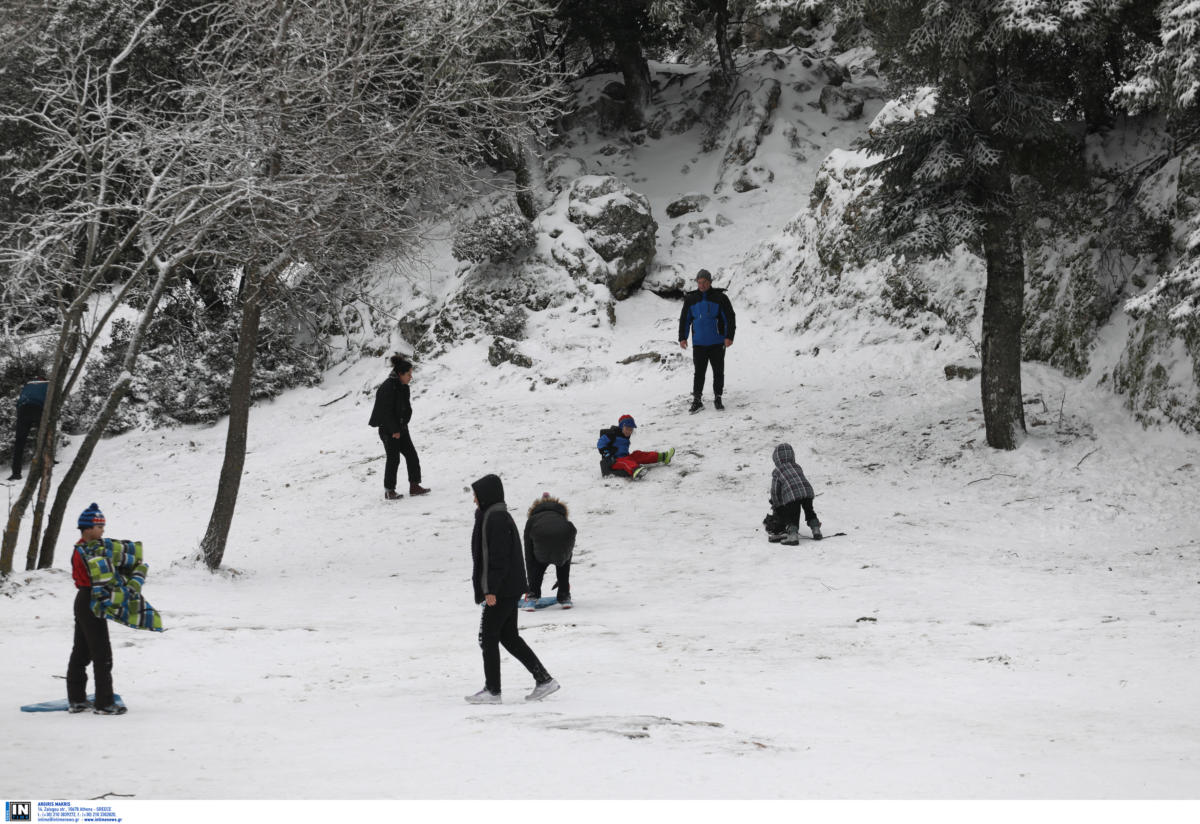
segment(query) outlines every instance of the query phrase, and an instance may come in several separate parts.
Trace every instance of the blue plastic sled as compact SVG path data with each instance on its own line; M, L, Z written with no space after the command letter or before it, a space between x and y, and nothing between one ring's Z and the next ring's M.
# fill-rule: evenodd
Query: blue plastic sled
M43 712L68 711L68 700L65 698L27 705L21 706L20 709L23 712ZM114 703L119 706L125 706L120 695L114 695ZM92 703L95 697L94 695L88 695L87 700Z
M521 610L528 611L539 610L556 605L558 603L556 595L544 596L534 601L523 598L519 600L518 605Z

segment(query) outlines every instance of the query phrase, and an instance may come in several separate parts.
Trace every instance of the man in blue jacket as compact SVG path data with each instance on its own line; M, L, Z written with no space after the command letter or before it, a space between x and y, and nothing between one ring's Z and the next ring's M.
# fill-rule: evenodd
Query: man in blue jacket
M22 476L23 455L28 435L39 426L47 393L48 381L39 379L25 383L19 395L17 404L12 463L12 474L8 480L20 480Z
M685 297L679 325L679 341L682 349L687 349L689 329L691 330L694 366L693 401L689 411L694 414L703 408L702 397L708 365L712 365L713 377L714 407L719 410L725 409L721 399L724 386L724 365L725 349L733 344L736 320L732 305L722 289L714 289L711 285L711 275L707 269L700 269L696 277L697 288Z

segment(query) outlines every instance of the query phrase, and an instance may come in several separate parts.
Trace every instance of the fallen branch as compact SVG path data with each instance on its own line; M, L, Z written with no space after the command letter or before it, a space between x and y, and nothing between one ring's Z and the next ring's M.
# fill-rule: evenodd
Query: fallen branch
M326 403L320 404L320 407L326 407L331 405L347 397L351 393L347 392L339 397Z
M1011 474L1003 473L998 473L990 476L986 478L982 478L970 481L965 485L971 485L980 482L990 480L996 477L1006 477L1015 478L1016 476Z
M1093 454L1100 451L1101 447L1098 447L1090 452L1084 455L1076 465L1077 470L1083 462L1085 460Z

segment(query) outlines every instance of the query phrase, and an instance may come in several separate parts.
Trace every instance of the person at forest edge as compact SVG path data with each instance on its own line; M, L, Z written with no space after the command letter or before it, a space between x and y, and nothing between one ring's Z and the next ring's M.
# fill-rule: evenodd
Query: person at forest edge
M702 397L708 364L712 364L713 378L714 406L717 410L723 410L724 369L725 349L733 345L736 326L735 312L723 289L711 288L711 275L707 269L700 269L696 276L697 289L686 295L680 317L678 338L681 348L687 350L689 328L692 336L694 368L693 399L689 411L694 414L703 408Z
M383 482L386 500L401 499L403 495L395 491L400 454L405 457L409 486L409 494L414 496L427 494L430 490L421 486L421 468L419 459L409 433L408 425L412 416L409 385L413 375L413 364L397 353L389 359L393 367L393 373L378 387L369 425L376 427L385 450L385 465Z
M26 441L30 432L36 430L40 422L47 393L48 381L41 379L25 383L18 397L14 430L14 439L12 461L12 473L8 480L20 480L22 476L22 468Z
M597 444L601 457L600 465L602 476L623 473L636 480L644 475L646 465L661 463L669 465L675 452L674 447L664 452L630 451L630 440L637 425L631 415L626 414L620 417L617 425L601 431Z

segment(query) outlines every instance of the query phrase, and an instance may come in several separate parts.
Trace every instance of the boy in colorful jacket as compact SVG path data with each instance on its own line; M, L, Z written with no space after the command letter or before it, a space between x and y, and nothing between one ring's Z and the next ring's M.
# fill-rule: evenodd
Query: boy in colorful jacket
M616 426L601 431L597 446L601 456L600 466L602 477L617 473L623 473L636 480L644 476L646 465L661 463L669 465L675 452L674 448L662 452L630 451L630 440L636 425L633 417L627 414L621 416Z
M148 569L142 558L142 543L103 538L106 520L97 503L92 503L78 518L81 535L72 552L72 573L77 592L74 603L74 640L67 671L68 710L74 714L91 708L95 714L118 715L126 713L126 707L115 702L112 679L112 652L106 620L114 620L135 628L163 631L161 616L142 598L141 591ZM94 704L87 699L87 666L90 662L93 668L96 688Z

